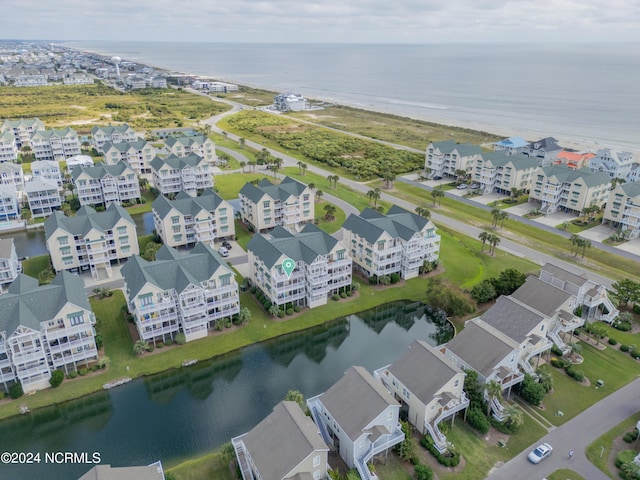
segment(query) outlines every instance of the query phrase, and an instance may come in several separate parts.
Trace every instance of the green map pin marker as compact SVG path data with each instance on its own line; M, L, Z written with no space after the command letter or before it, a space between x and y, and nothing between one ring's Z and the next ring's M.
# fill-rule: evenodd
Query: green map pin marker
M287 276L288 280L289 279L292 273L295 268L295 261L289 258L288 258L284 260L282 264L282 268Z

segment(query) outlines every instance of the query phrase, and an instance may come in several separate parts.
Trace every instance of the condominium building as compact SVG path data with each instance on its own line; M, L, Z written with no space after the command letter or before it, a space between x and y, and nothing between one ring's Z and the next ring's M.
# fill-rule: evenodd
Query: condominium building
M30 118L32 119L5 120L0 123L0 132L8 132L12 133L15 139L17 149L20 150L24 145L31 146L31 137L36 132L45 130L44 122L37 118Z
M479 146L467 143L459 144L452 140L430 143L426 151L425 169L431 178L438 177L458 177L457 172L463 170L470 174L477 160L481 158L482 150Z
M22 271L22 266L20 261L18 258L13 238L0 238L0 291L4 291L7 286L15 280Z
M300 111L304 110L308 107L308 103L306 99L300 94L288 93L282 93L284 94L279 94L274 97L274 106L277 110L286 112L289 111Z
M150 165L152 170L154 187L163 195L175 194L181 191L184 191L194 198L199 192L213 187L214 182L210 164L201 157L195 154L191 154L185 157L179 157L172 155L166 158L161 158L157 156L152 160Z
M191 250L183 254L172 248L163 245L157 253L155 261L149 262L137 255L131 258L121 270L125 285L125 292L129 312L133 315L140 338L147 342L164 341L169 338L174 338L180 331L184 334L186 342L207 336L208 331L216 326L217 321L230 318L239 313L239 294L234 272L219 255L216 251L201 242Z
M300 230L306 223L313 221L315 197L314 191L304 184L286 176L279 184L275 185L265 178L256 185L248 183L243 186L239 193L242 220L257 232L264 232L278 226L294 231Z
M154 224L157 234L161 237L164 244L171 247L178 247L192 245L200 242L212 245L217 241L235 238L235 229L233 207L212 190L207 189L198 197L191 197L185 192L179 192L173 201L162 195L158 196L152 205Z
M625 179L630 172L634 165L633 155L631 152L619 151L613 151L608 148L598 150L596 156L590 159L589 164L589 168L595 172L606 172L610 178L620 178Z
M107 206L113 203L117 203L139 201L141 196L138 178L134 170L123 162L119 162L114 165L108 165L100 164L90 167L77 166L72 172L73 181L76 187L77 194L81 205L103 205Z
M30 181L25 183L25 191L29 208L33 218L39 218L46 217L61 207L62 203L62 199L59 190L58 184L53 181L40 178L35 178Z
M609 196L610 178L607 173L601 172L593 173L589 168L573 169L564 165L554 165L556 166L541 167L537 169L528 200L540 202L542 213L549 214L559 210L580 214L585 207L594 205L601 206L606 203Z
M0 222L6 222L19 219L20 215L18 204L17 193L15 187L11 185L0 185Z
M624 232L625 236L630 239L635 239L640 237L640 182L617 184L614 189L610 191L603 217L603 223L610 224Z
M18 157L18 148L16 144L15 137L12 132L7 130L5 131L0 131L0 163L9 162L15 162Z
M123 142L134 142L138 140L138 135L134 130L134 129L126 124L113 126L96 126L92 128L91 133L97 152L103 153L103 146L105 142L118 143Z
M93 208L85 206L79 209L75 217L67 217L59 211L53 213L45 222L45 237L54 270L90 271L94 278L98 278L100 269L104 269L110 278L112 274L111 264L122 261L139 252L135 223L127 211L117 204L111 204L104 212L96 212Z
M206 161L213 164L217 163L215 149L215 143L209 138L203 135L192 135L190 136L168 136L165 140L165 144L168 150L174 155L178 157L184 157L195 154L202 158Z
M31 169L33 178L51 181L55 183L61 188L63 184L63 179L59 163L55 161L44 160L40 161L35 161L31 163Z
M151 173L150 163L156 155L156 149L152 144L142 139L132 142L123 141L118 143L106 142L103 144L104 160L107 165L112 165L122 161L127 164L139 175Z
M31 144L34 155L37 160L62 161L81 153L81 146L76 131L68 127L60 130L55 129L38 131L33 134L31 138Z
M60 272L50 284L39 286L37 279L21 274L17 278L8 288L8 292L0 297L0 383L7 392L11 384L19 381L24 392L29 393L49 387L49 380L54 370L61 369L68 373L80 367L85 367L98 358L94 335L95 317L88 302L83 280L79 277L67 272Z
M401 278L408 279L416 277L425 262L438 262L441 237L436 232L436 226L429 220L396 206L392 206L386 215L368 208L364 210L358 215L351 214L344 223L340 231L343 244L350 248L350 255L353 260L355 268L365 276L377 278L399 272Z
M21 164L10 163L6 162L7 163L0 163L0 185L12 186L19 192L24 191L24 180L23 169Z
M482 153L481 158L477 160L472 173L472 179L481 185L481 189L483 193L489 193L496 192L506 194L511 194L511 188L517 188L525 191L529 191L535 172L538 168L539 160L536 158L532 158L521 153L506 154L504 150L494 152Z
M277 227L271 231L269 237L259 234L253 236L247 246L251 279L254 285L264 292L273 304L280 306L293 305L315 307L326 304L328 298L349 288L352 280L352 261L344 244L312 224L308 224L298 233L294 234L281 227ZM295 261L295 269L291 272L285 273L282 263L286 258Z
M35 74L27 74L23 75L20 75L16 77L14 82L14 86L19 87L28 87L47 86L48 84L47 78L45 75Z

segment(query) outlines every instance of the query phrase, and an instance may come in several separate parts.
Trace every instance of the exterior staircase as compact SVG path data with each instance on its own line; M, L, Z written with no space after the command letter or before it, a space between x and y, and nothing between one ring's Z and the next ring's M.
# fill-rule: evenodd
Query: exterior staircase
M490 402L492 415L497 421L501 422L505 419L504 412L504 408L499 399L493 398ZM484 397L485 401L489 401L489 398L485 390Z
M562 351L563 355L568 353L571 349L571 347L562 341L558 334L561 330L559 326L557 326L548 332L549 337L558 348Z
M253 474L249 466L245 446L242 437L243 436L232 438L232 444L234 448L240 469L242 474L243 480L254 480Z
M329 433L320 413L319 403L316 396L312 398L307 400L307 405L311 413L314 422L318 428L323 439L325 443L329 446L333 446L334 444L333 440Z

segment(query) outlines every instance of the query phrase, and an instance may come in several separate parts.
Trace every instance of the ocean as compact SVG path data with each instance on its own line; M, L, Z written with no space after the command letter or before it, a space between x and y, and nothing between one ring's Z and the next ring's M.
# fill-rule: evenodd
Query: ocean
M214 77L221 80L283 92L297 92L308 98L319 99L446 124L466 126L507 135L518 133L532 140L551 135L559 139L640 151L640 44L603 45L599 44L529 44L513 45L491 44L385 45L324 44L242 44L131 42L66 42L67 46L97 52L176 71Z

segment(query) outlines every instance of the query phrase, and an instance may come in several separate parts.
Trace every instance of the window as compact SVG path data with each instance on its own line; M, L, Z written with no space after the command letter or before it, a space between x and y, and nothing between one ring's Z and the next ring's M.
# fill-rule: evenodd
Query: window
M344 259L345 251L346 250L339 250L337 253L337 260L342 260Z
M263 204L263 208L270 208L270 201L264 201Z
M408 399L410 399L410 393L407 389L403 387L403 396L404 396Z
M459 385L459 381L457 378L454 383L454 387L456 387L456 389Z
M79 325L84 323L84 317L83 312L78 312L67 315L67 319L69 320L71 326L74 326Z
M118 235L126 235L127 231L127 227L125 226L119 226L121 227L117 227L117 231Z
M228 274L220 276L221 286L226 286L230 285L230 282L231 274Z
M141 306L148 306L153 304L153 295L154 294L150 293L148 294L144 294L139 296Z
M70 255L71 251L70 247L63 247L61 248L60 249L60 253L65 256Z
M124 237L119 237L119 241L121 244L122 245L128 245L129 243L129 237L127 236L122 236Z
M313 467L318 467L320 464L320 455L316 455L313 459Z
M313 479L315 480L319 480L320 478L321 473L320 470L315 470L313 473ZM315 462L315 459L314 460Z
M57 239L60 245L68 245L68 237L66 236L62 237L58 237Z
M180 221L180 217L178 216L173 216L175 217L171 217L171 221L173 225L178 224Z

